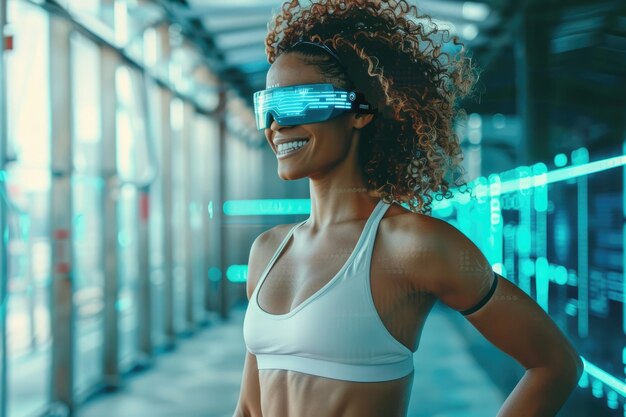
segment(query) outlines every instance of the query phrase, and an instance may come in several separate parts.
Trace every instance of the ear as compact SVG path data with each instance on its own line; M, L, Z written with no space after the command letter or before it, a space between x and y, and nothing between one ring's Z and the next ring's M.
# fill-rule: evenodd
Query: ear
M353 121L353 128L358 129L360 129L364 127L371 122L374 117L374 114L354 114Z

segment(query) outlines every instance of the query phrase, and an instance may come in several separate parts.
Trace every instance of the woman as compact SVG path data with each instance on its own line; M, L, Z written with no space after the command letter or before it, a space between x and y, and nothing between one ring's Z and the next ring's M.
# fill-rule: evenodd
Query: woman
M457 175L461 157L459 142L451 127L456 99L468 94L475 78L473 67L462 51L453 56L443 54L435 39L444 40L428 21L404 1L321 1L305 9L295 0L284 4L265 40L270 64L266 90L254 94L257 123L277 157L278 175L286 181L309 177L312 214L304 223L277 226L261 234L251 246L247 286L249 303L244 322L244 335L247 348L242 385L235 417L405 417L414 373L412 357L428 313L437 299L463 314L488 340L521 363L527 372L502 406L499 417L525 417L554 416L575 386L582 371L582 362L565 336L538 305L522 291L494 271L480 250L462 233L447 223L430 216L431 193L450 194L447 174ZM412 210L406 210L395 202L407 202Z

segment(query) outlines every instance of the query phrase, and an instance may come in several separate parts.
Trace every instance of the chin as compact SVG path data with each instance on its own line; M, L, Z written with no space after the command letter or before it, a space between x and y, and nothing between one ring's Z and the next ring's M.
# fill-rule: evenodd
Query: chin
M299 175L296 173L290 172L292 173L278 171L278 176L283 180L289 181L301 179L306 177L306 175Z

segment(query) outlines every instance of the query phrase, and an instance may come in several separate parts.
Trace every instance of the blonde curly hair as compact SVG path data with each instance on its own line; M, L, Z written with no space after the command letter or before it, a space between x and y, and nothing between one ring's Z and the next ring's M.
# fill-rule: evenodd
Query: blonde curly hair
M286 1L269 23L265 44L268 61L271 65L283 52L299 52L309 64L316 65L324 76L338 87L353 88L362 93L378 112L373 121L362 129L358 155L368 191L376 190L385 202L407 203L411 211L430 214L433 195L438 199L452 198L451 186L467 186L463 179L462 152L453 124L455 117L466 114L456 106L461 98L468 96L478 77L478 72L456 36L450 36L449 30L438 28L429 15L418 14L417 8L403 0L322 0L303 8L298 0ZM290 48L299 40L321 43L335 51L341 61L341 65L321 48L305 44ZM442 45L451 40L459 50L453 54L442 52Z

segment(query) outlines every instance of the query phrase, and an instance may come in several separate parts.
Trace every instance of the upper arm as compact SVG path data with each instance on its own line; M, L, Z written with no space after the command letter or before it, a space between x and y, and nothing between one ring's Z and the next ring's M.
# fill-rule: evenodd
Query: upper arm
M260 398L260 390L258 370L256 356L248 351L247 351L244 363L243 374L236 414L238 413L242 417L262 417Z
M249 300L261 274L269 259L264 259L268 256L264 252L263 248L266 248L268 244L272 239L273 228L262 233L256 237L250 249L249 255L246 284L246 291L248 300Z
M239 398L237 406L236 416L247 417L262 417L260 399L260 389L258 369L256 356L248 351L246 351L244 366ZM264 249L272 239L272 229L262 233L256 238L251 246L249 254L248 269L246 284L246 291L248 300L249 300L258 282L258 280L266 264L269 259L265 259L267 256Z
M444 221L440 221L433 239L435 245L433 261L437 266L431 270L436 271L427 281L428 289L445 304L458 311L466 310L478 304L489 291L495 277L498 281L494 292L483 306L477 310L465 316L469 322L497 347L515 359L527 369L536 367L557 368L564 372L572 372L572 377L579 377L582 367L582 361L570 342L546 312L530 297L509 280L494 272L486 258L475 244L460 231Z

